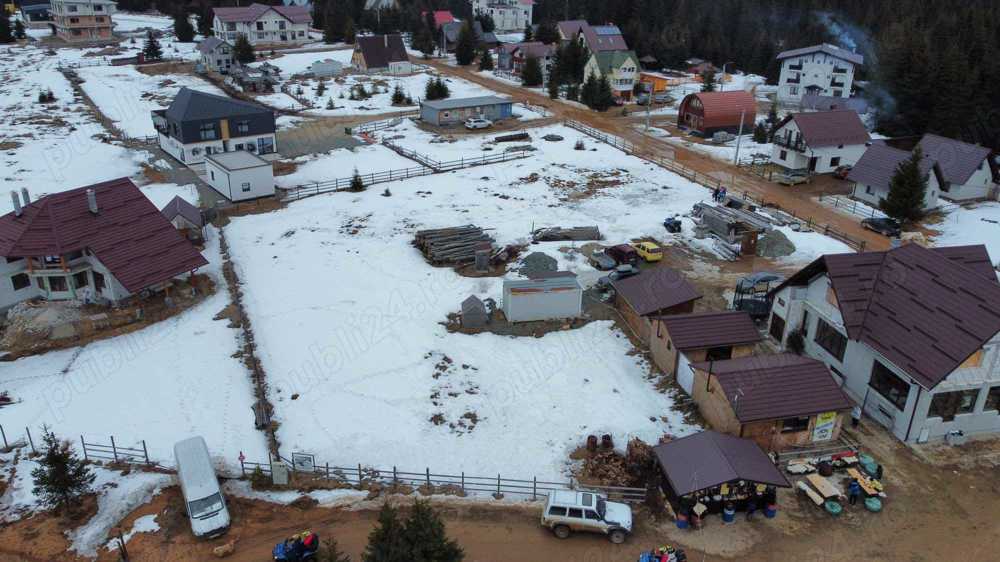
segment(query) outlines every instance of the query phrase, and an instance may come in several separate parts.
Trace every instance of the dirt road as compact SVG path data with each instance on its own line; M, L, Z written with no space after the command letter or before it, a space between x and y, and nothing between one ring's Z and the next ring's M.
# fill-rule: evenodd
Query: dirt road
M589 126L623 138L636 146L639 151L664 158L671 158L690 169L722 181L733 194L746 191L758 199L774 204L803 218L810 218L816 223L827 224L857 240L864 240L867 248L877 250L889 248L889 242L887 238L862 228L858 219L839 213L812 200L812 190L800 190L769 182L727 163L688 149L643 134L635 129L635 120L623 116L616 110L600 113L549 99L546 95L480 74L471 67L458 67L436 60L422 61L440 72L478 84L486 88L509 96L516 101L544 106L558 119L579 121Z

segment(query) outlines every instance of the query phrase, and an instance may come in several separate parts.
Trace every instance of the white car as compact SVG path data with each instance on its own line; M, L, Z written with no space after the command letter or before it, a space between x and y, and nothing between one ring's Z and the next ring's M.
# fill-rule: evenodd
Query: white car
M605 534L614 544L621 544L632 531L633 523L631 507L626 504L607 501L605 496L592 492L567 491L550 492L541 520L541 525L552 530L556 537L563 539L567 538L575 531Z
M492 127L493 123L489 120L484 118L477 118L469 118L465 123L465 127L470 130L484 129Z

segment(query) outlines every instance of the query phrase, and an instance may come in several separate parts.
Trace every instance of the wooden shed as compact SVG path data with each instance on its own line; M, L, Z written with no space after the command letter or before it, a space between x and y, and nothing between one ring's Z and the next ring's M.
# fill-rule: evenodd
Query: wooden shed
M744 135L751 133L756 122L756 101L751 93L741 90L721 92L702 92L690 94L683 99L679 107L678 126L705 137L710 137L718 132L738 133L742 117Z
M636 336L644 343L649 343L652 325L651 319L658 316L673 314L693 313L695 301L702 297L701 293L687 281L681 273L669 267L662 265L628 278L612 281L612 286L615 292L613 303Z

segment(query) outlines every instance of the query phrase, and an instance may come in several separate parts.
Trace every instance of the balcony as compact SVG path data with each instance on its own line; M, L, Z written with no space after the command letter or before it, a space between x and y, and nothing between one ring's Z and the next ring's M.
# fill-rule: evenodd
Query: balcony
M798 71L802 71L803 67L802 63L798 63L800 64L792 64L788 66L789 70Z
M838 67L834 67L833 72L833 73L838 74L845 74L847 73L847 69Z
M801 138L792 138L780 136L775 136L772 141L775 145L797 152L804 153L808 148Z
M801 83L801 79L800 77L797 77L793 78L788 78L786 81L787 84L799 84Z
M834 88L844 88L846 84L842 81L836 80L832 80L831 83L831 87Z

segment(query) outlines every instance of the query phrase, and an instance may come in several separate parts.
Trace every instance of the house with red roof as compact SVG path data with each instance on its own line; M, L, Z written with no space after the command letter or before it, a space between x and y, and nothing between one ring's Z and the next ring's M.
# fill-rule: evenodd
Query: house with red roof
M0 310L5 310L22 301L37 298L49 300L79 300L87 302L117 302L144 291L157 291L168 287L175 277L193 273L209 263L199 252L127 177L49 195L32 202L26 190L11 193L15 210L0 218L0 265Z
M823 255L768 293L772 303L768 334L786 348L801 348L804 354L827 365L839 387L862 409L868 419L882 425L903 441L917 443L963 435L1000 434L1000 284L986 248L982 245L929 248L909 243L887 251Z
M832 173L840 166L855 165L864 153L871 139L868 131L856 112L849 109L831 111L790 114L777 124L772 137L773 148L771 158L772 163L791 171L803 171L812 174Z
M272 6L256 3L243 7L222 7L214 8L213 29L214 36L233 43L239 35L245 35L252 45L267 44L290 44L307 42L309 29L312 24L312 17L310 8L306 6L291 5L285 6Z
M678 126L704 137L710 137L718 132L738 133L741 129L746 133L753 130L756 120L757 107L753 94L742 90L724 92L700 92L687 95L680 104L678 115Z

